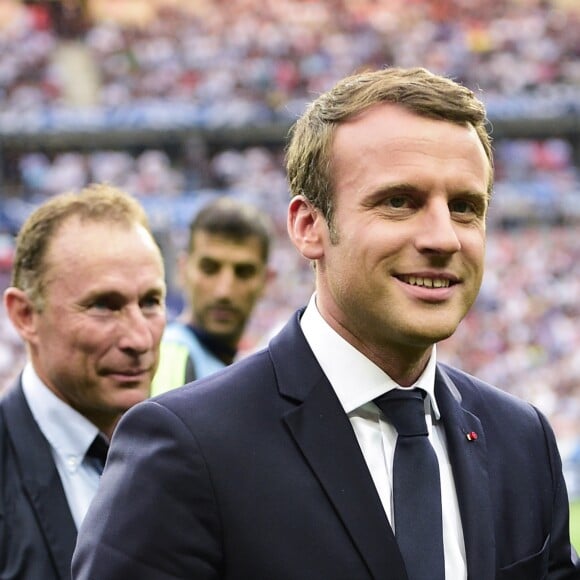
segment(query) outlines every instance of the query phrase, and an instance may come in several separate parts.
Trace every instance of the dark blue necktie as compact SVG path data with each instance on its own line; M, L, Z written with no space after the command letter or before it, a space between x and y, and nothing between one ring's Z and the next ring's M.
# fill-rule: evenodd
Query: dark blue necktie
M96 464L99 474L102 474L106 460L107 455L109 446L103 436L98 433L86 453L86 457L92 458L96 460Z
M409 580L445 580L445 575L442 530L442 517L439 466L435 452L427 437L428 433L425 419L424 402L424 393L418 389L405 390L395 389L374 400L386 418L395 428L398 434L394 457L393 472L393 492L395 535L406 566Z

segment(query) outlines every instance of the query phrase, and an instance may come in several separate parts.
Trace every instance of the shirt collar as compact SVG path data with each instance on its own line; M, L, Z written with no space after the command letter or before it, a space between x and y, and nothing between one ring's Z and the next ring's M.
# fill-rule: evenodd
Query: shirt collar
M347 414L387 392L400 386L376 365L344 339L324 320L317 308L314 293L301 319L301 327L307 341L334 390L342 406ZM424 371L412 387L421 388L427 393L434 418L438 420L440 415L434 392L436 361L436 348L434 344L430 358Z
M22 381L23 392L31 412L41 431L56 453L64 458L72 456L83 458L99 430L94 424L54 394L40 379L30 362L28 362L23 370Z

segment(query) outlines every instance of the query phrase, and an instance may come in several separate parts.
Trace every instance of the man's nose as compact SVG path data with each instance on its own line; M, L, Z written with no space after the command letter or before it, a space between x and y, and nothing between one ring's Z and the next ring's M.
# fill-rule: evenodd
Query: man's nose
M231 296L234 286L236 282L236 277L234 272L232 268L222 268L216 280L215 289L215 298L228 298Z
M461 245L457 230L457 225L453 220L447 203L439 202L441 203L434 203L425 209L422 220L420 221L416 238L416 245L419 251L443 254L453 254L461 249Z
M153 348L154 341L149 320L138 305L127 307L122 317L120 332L119 347L123 350L130 350L140 354L144 353Z

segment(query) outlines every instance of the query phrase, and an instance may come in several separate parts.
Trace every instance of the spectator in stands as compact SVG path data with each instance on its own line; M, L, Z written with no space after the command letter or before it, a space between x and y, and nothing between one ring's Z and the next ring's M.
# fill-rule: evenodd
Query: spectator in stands
M186 302L186 309L178 320L168 325L162 341L160 364L152 388L152 394L155 395L205 376L233 362L246 325L255 306L265 289L268 279L272 274L268 267L271 227L268 219L255 207L227 197L219 197L201 209L190 224L188 249L180 258L179 269Z
M144 210L133 198L109 186L94 185L79 192L55 196L33 212L18 234L11 286L4 292L4 305L12 323L26 344L28 361L16 384L5 393L0 403L0 578L61 580L70 579L70 565L78 528L97 489L109 440L121 415L131 406L147 398L158 359L158 348L165 324L165 286L162 256L150 231Z
M74 579L242 578L432 580L509 578L578 580L580 568L569 541L568 504L559 455L551 427L538 409L436 359L436 343L451 335L476 300L483 277L488 203L493 187L492 151L484 106L469 89L422 69L387 69L348 77L316 99L296 124L289 143L287 167L292 198L288 211L288 234L301 255L315 264L316 292L305 309L297 312L266 349L192 385L146 402L129 411L118 426L101 487L80 532L73 563ZM414 404L414 411L404 411L405 399ZM410 449L421 446L421 459Z

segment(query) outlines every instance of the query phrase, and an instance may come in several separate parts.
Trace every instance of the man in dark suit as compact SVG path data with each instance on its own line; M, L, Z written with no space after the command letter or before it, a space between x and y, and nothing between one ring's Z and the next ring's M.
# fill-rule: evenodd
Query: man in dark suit
M306 308L298 312L266 349L208 378L132 408L119 423L101 487L81 529L73 563L75 580L166 580L179 578L245 580L407 580L579 579L580 569L569 540L567 495L553 432L542 414L530 405L436 360L436 343L452 334L475 300L483 275L486 215L493 184L493 165L484 107L468 89L422 69L388 69L348 77L312 103L292 131L286 162L292 196L288 214L288 233L300 253L314 264L317 290Z
M78 529L98 485L109 438L122 413L136 403L146 399L157 363L159 345L165 322L164 298L165 292L163 259L150 231L144 211L134 199L111 187L94 185L79 193L54 196L32 213L18 234L11 286L5 291L4 302L9 318L25 342L29 360L16 384L0 400L0 579L5 580L69 580L70 566Z

